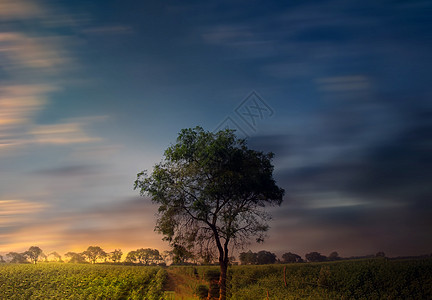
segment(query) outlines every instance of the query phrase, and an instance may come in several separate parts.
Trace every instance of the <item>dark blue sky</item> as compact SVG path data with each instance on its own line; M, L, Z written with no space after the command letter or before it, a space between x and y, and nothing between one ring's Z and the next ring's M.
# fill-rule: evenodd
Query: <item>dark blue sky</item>
M199 125L210 131L227 126L238 130L239 136L248 138L250 147L275 153L275 176L279 185L288 191L281 209L275 210L267 243L251 248L272 250L279 254L290 251L302 254L315 250L327 254L335 250L343 256L368 254L383 251L391 255L413 255L432 252L431 129L432 3L428 1L201 1L64 1L0 0L0 253L24 249L36 243L48 251L80 250L93 243L108 248L167 247L153 231L155 207L131 189L136 174L160 161L164 149L174 142L180 129Z

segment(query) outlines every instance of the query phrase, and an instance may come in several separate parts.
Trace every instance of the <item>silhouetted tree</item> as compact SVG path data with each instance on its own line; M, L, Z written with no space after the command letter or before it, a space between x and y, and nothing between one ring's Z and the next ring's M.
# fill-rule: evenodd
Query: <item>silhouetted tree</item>
M257 253L257 263L260 264L274 264L276 261L276 256L275 254L268 251L262 250Z
M26 255L24 253L10 252L6 254L6 256L10 261L10 263L27 263Z
M32 263L36 264L39 258L43 253L43 252L40 247L35 246L31 246L24 254L26 256L30 259Z
M54 261L58 262L62 262L61 255L60 256L57 252L53 251L55 252L51 252L48 256L48 257L52 256L54 259Z
M98 259L102 259L106 258L107 254L106 253L101 247L97 246L89 246L86 251L85 250L82 254L86 259L87 257L88 261L94 264Z
M39 258L39 261L48 262L48 256L44 253L42 252Z
M167 250L166 250L161 253L161 258L164 264L166 265L168 261L168 260L172 260L172 252Z
M333 261L340 260L341 258L339 256L338 252L334 251L333 252L329 254L328 259L328 260Z
M126 262L135 263L146 264L144 265L156 264L162 260L162 259L158 250L157 249L145 248L147 249L142 248L134 251L130 251L127 255L126 258Z
M6 262L3 257L4 256L0 255L0 263L5 263Z
M181 245L188 249L202 248L203 243L216 248L219 254L220 276L219 283L221 300L226 299L226 284L229 255L228 249L231 242L235 245L247 243L254 235L258 241L263 241L264 234L269 228L266 222L270 216L262 208L268 205L280 205L285 191L278 187L273 178L272 153L264 153L248 149L245 141L236 137L233 130L226 130L215 133L204 131L200 126L193 129L183 129L177 139L177 143L166 150L163 161L155 166L151 176L147 176L145 171L138 174L135 183L135 188L140 190L141 195L150 195L155 203L160 204L156 230L165 235L165 239L173 245ZM214 243L207 243L210 239Z
M288 252L289 253L284 253L282 256L282 261L285 263L299 263L303 262L303 260L300 255L298 255L294 253Z
M84 263L85 261L85 259L82 253L68 252L65 255L65 257L69 258L69 263Z
M324 256L317 252L312 252L307 254L306 253L305 258L310 262L322 262L327 260L326 256Z
M381 251L377 253L376 252L376 257L379 258L385 258L385 253Z
M174 244L172 250L172 258L173 264L180 265L185 263L191 259L193 258L193 254L189 251L183 246L182 245Z
M114 251L109 254L109 257L114 263L119 262L120 262L123 254L124 253L120 250L122 249L115 249Z
M258 253L255 253L250 250L248 252L244 252L240 253L239 258L242 265L249 265L247 264L253 265L258 263L257 254Z
M137 250L140 262L146 265L153 264L155 264L160 261L161 258L160 255L159 251L156 249L146 248L144 249L142 248Z
M138 258L137 251L129 251L127 255L125 261L129 263L137 263L139 262Z

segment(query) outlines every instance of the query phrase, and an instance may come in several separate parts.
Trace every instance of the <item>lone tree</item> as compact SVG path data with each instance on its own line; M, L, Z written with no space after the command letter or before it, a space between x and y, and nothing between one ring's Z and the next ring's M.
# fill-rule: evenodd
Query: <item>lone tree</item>
M233 130L228 129L215 133L204 131L200 126L193 129L182 129L177 139L177 143L171 146L165 151L163 161L154 166L153 172L149 177L145 171L138 174L135 183L135 188L140 190L141 195L149 195L155 203L159 204L159 213L156 228L171 245L180 245L197 252L215 249L219 255L220 275L219 281L220 293L219 299L226 299L226 284L229 259L229 245L239 246L248 243L251 237L256 237L258 242L263 241L270 215L263 210L265 206L281 204L285 191L277 186L273 177L272 153L265 153L248 149L244 139L238 139Z

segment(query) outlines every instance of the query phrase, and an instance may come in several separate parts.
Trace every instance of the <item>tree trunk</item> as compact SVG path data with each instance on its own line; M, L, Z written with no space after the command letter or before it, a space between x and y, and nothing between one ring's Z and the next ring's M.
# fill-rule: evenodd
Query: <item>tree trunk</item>
M228 264L226 260L225 259L221 259L223 260L220 260L220 276L219 285L220 289L219 296L219 300L226 300L226 288L227 274Z

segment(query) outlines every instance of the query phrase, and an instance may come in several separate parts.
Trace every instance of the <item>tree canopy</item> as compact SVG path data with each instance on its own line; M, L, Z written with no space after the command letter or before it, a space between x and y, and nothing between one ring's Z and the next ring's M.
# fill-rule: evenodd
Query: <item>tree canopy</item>
M90 246L81 254L89 260L89 262L94 263L99 259L105 259L107 256L107 254L101 247L97 246Z
M271 216L262 209L270 205L280 205L285 191L277 186L273 177L272 154L248 149L245 139L238 139L233 130L228 129L214 133L206 131L199 127L191 129L182 129L177 139L177 143L171 146L165 151L163 161L154 166L153 173L149 177L145 171L138 174L135 183L135 188L140 190L141 195L149 195L155 203L159 204L159 215L155 229L163 234L165 239L173 245L181 245L188 249L194 249L201 253L215 248L219 256L219 263L221 267L220 290L220 299L225 299L226 272L229 259L228 247L231 243L235 246L247 244L253 236L259 242L263 240L269 227L267 222Z
M129 252L126 257L126 261L130 263L138 263L148 265L152 264L156 264L161 261L162 261L162 257L157 249L145 248L146 249L143 248L132 251Z
M305 254L305 258L310 262L322 262L327 260L327 257L323 255L322 255L318 252L312 252Z
M32 263L36 264L39 258L43 253L43 252L40 247L35 246L31 246L24 254L26 256L32 261Z
M282 261L285 263L298 263L303 262L303 260L300 255L294 253L288 252L289 253L284 253L282 256Z

